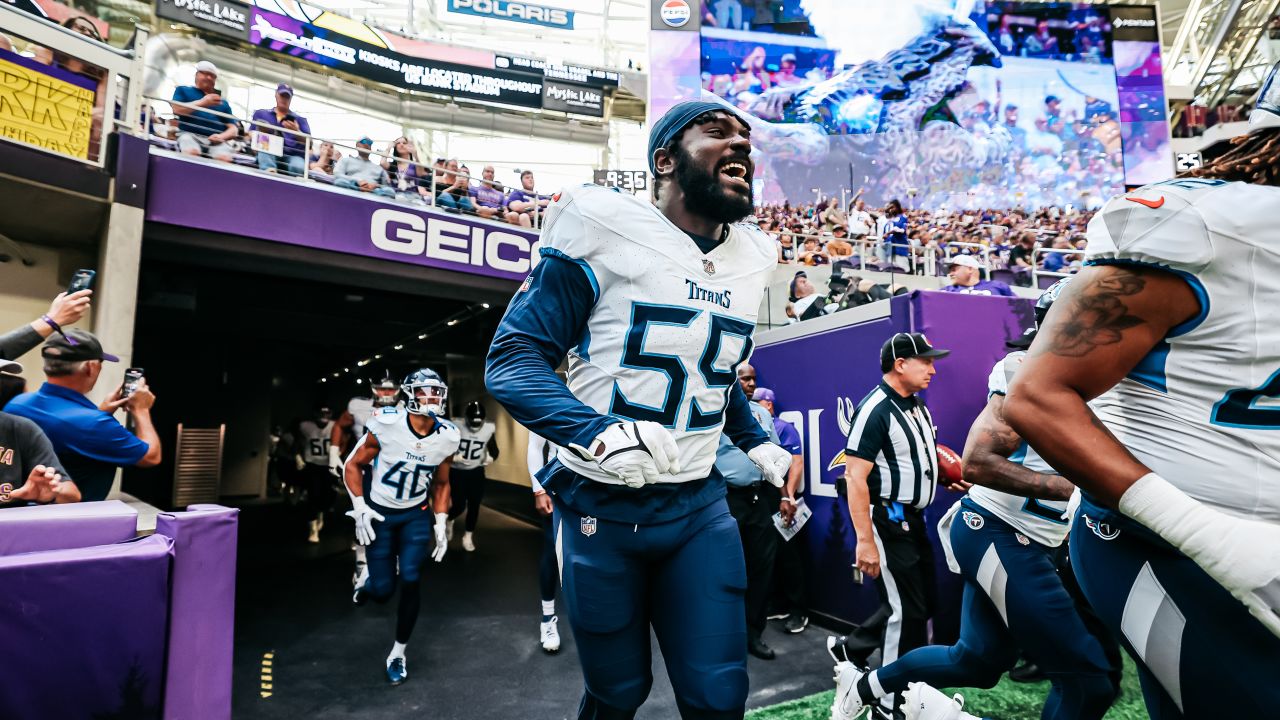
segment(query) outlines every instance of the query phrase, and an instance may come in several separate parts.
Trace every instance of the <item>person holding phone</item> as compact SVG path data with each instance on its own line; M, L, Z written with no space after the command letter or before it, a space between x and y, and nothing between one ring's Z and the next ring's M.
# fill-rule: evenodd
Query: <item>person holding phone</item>
M51 304L47 313L32 321L0 336L0 360L14 360L30 351L51 335L81 320L89 311L92 291L87 284L82 288L77 284L55 297ZM81 273L93 271L78 271L77 276Z
M182 153L195 156L205 154L216 160L231 162L236 152L227 142L239 136L239 125L234 121L231 108L215 85L217 78L217 68L211 61L201 61L196 64L193 85L176 87L172 96L174 113L178 116L178 148Z
M281 82L277 87L275 95L276 103L273 108L266 108L255 111L252 116L253 130L283 136L283 155L278 156L262 151L257 152L257 162L259 169L266 171L277 171L296 176L302 175L304 167L306 139L303 135L310 135L311 131L307 119L291 111L291 103L294 92L292 86ZM281 128L292 132L283 132L276 128Z

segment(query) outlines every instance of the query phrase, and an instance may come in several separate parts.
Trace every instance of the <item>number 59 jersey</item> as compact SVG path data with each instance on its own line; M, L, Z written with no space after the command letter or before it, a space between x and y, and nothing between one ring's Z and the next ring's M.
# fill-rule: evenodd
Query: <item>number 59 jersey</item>
M661 475L660 482L676 483L704 479L711 471L737 366L749 357L756 318L777 257L776 243L753 224L732 224L723 242L705 255L688 235L647 201L592 184L564 190L550 206L542 235L543 251L580 264L590 279L596 297L583 338L568 354L568 386L575 397L598 412L621 419L655 422L669 428L677 443L681 471L676 475ZM619 483L570 449L560 448L559 459L574 472L604 483Z
M1195 499L1236 516L1280 522L1280 323L1276 321L1280 292L1280 188L1210 179L1178 179L1152 185L1112 200L1089 222L1087 264L1127 264L1163 268L1185 279L1200 300L1200 314L1172 330L1117 386L1090 403L1097 414L1126 447L1144 464Z
M460 438L458 428L451 423L437 416L432 432L421 436L409 425L409 413L401 408L384 408L376 413L366 426L367 432L354 447L359 450L370 434L377 439L380 450L371 467L371 481L369 489L369 499L378 506L399 509L420 505L427 497L438 466L457 452Z

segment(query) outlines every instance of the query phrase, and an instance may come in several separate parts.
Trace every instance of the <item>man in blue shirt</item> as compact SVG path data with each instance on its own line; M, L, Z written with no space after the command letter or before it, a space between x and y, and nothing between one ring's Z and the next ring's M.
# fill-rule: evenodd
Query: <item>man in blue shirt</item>
M227 143L239 134L239 126L231 119L232 109L215 86L217 75L217 68L211 61L202 61L196 64L196 71L193 85L176 87L172 96L174 113L178 116L178 133L177 142L179 150L186 154L197 156L207 153L209 157L226 162L232 161L235 152Z
M765 660L775 659L775 652L763 641L762 634L767 624L767 608L779 536L773 525L772 514L777 506L777 491L767 483L761 470L726 435L721 434L714 467L725 479L729 510L738 524L747 571L747 588L745 597L748 653ZM749 405L755 420L775 444L781 444L767 410L752 400ZM752 397L755 389L756 375L751 365L744 363L738 367L738 383L747 397Z
M948 263L949 267L948 276L954 284L941 288L946 292L960 293L978 295L995 295L1013 297L1014 293L1005 282L981 280L981 265L975 258L969 255L959 255L952 258Z
M95 406L86 396L95 386L101 374L103 362L118 362L118 358L105 352L95 335L81 330L67 330L65 335L55 335L43 346L44 372L48 379L37 392L18 395L4 408L5 412L31 420L47 435L67 474L74 478L84 501L106 500L118 466L152 467L161 463L161 445L149 412L156 398L141 379L132 394L125 395L123 386L100 406ZM136 436L113 418L113 413L122 408L132 415Z
M283 155L278 156L262 151L257 152L258 167L263 170L278 170L298 177L303 173L306 138L293 133L311 134L309 123L306 118L291 111L290 107L293 94L292 86L281 82L276 89L276 107L259 109L252 114L253 130L283 136ZM282 132L274 128L282 128L293 132Z

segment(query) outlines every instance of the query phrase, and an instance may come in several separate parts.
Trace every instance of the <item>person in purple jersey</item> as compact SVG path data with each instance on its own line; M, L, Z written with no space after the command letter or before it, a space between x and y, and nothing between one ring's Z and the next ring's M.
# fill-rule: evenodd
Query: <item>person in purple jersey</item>
M500 215L506 215L503 208L505 197L502 185L494 180L495 170L491 164L483 168L481 182L470 187L470 192L477 214L483 218L493 218Z
M959 255L950 259L948 275L953 284L942 288L942 291L978 295L993 295L1013 297L1014 293L1006 283L981 279L981 266L974 257L967 255Z

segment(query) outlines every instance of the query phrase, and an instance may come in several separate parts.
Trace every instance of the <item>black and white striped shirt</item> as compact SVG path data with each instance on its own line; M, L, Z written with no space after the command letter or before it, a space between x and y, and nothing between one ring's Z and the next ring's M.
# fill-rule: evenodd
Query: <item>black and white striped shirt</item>
M922 401L916 396L903 397L883 381L857 405L846 446L846 455L860 458L874 464L867 479L870 498L899 502L904 505L922 509L929 505L934 497L938 473L935 429L930 413Z

